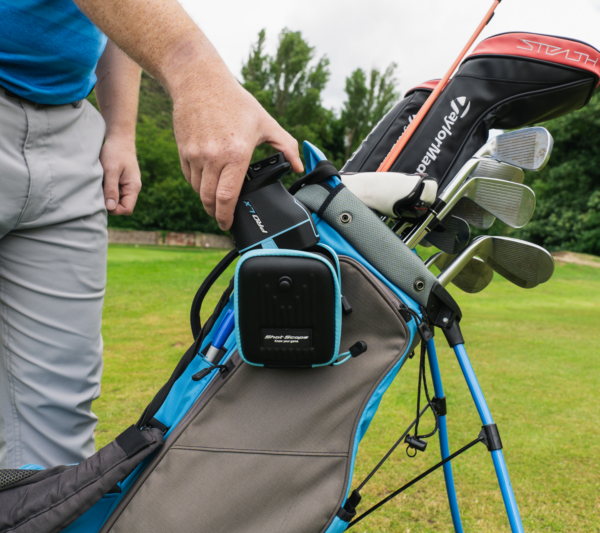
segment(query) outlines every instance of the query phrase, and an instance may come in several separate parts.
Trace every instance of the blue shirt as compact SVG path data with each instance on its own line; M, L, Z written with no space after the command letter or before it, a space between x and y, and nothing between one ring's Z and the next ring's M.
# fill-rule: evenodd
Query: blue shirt
M107 39L102 33L78 8L72 0L0 0L0 85L22 97L43 104L66 104L85 98L92 90L96 82L95 70L97 63L105 48Z

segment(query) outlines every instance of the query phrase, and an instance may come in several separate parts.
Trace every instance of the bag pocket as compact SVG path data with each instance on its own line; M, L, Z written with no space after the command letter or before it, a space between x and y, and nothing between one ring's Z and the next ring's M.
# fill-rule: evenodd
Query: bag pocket
M246 363L256 366L283 368L297 367L301 368L316 367L334 364L342 356L350 357L351 353L339 354L341 331L342 300L338 257L331 248L318 244L309 251L302 251L282 249L262 249L249 252L240 259L236 268L234 305L237 345L240 356Z

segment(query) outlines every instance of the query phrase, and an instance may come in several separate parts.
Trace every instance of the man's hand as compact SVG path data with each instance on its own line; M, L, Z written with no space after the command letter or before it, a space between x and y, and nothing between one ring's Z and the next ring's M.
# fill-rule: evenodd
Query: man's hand
M100 154L100 161L104 169L104 181L103 185L105 204L110 215L131 215L134 209L138 195L141 189L141 176L134 145L130 140L107 137Z
M99 106L106 123L106 139L100 155L100 161L104 169L104 189L105 205L110 215L132 215L141 186L141 177L135 151L135 134L141 69L116 46L113 42L109 41L96 69L97 78L96 95Z
M264 142L268 142L277 150L282 152L297 172L302 171L302 164L299 157L297 141L277 124L251 95L234 80L225 79L220 81L218 92L207 91L197 95L184 93L174 100L174 126L184 175L195 191L200 194L204 207L209 215L215 217L222 230L230 229L238 196L255 147Z
M236 81L210 42L176 0L74 0L84 13L114 42L132 58L165 86L174 101L174 124L184 175L200 195L208 213L216 218L222 229L230 229L235 205L254 148L265 141L283 153L295 171L303 171L297 144Z

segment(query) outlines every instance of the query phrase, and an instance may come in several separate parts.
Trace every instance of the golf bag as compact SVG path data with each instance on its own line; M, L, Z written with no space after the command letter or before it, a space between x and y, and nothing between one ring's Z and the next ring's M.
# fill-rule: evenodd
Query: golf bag
M576 40L530 33L506 33L483 40L466 59L450 81L390 169L395 172L425 173L437 180L440 192L461 167L486 142L490 129L515 129L563 116L586 105L600 82L600 52L591 46ZM409 92L374 129L343 168L343 172L364 172L376 170L389 152L433 88L431 82Z
M69 533L155 531L253 533L341 532L356 514L357 493L349 499L356 453L383 396L417 344L417 330L425 331L424 313L433 324L446 325L460 320L460 309L419 258L399 240L389 228L341 183L334 168L315 147L305 144L308 168L320 167L309 175L311 183L299 189L292 201L310 213L319 244L303 251L273 248L268 237L239 258L235 276L203 328L199 319L200 306L211 286L239 254L232 250L203 282L193 302L191 319L194 341L167 382L147 408L137 425L139 435L151 432L163 445L128 475L124 470L116 487L90 508L93 500L78 501L77 512L61 513L52 507L57 498L35 509L47 526L32 529L22 523L8 524L1 531L59 531L87 510L65 530ZM235 316L235 331L222 343L216 341L232 312ZM19 484L6 483L0 499L18 495ZM268 230L271 219L268 212L258 211L263 227ZM305 247L305 235L300 235L300 247Z

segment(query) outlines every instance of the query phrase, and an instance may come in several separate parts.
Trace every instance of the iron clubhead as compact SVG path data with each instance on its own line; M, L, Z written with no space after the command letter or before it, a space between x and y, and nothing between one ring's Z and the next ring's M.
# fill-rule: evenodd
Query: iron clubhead
M461 272L456 275L452 281L453 284L465 292L472 294L480 292L486 288L491 282L493 278L493 269L478 257L473 257L466 265ZM440 252L428 260L426 264L429 268L435 265L441 272L450 264L457 256Z
M489 156L500 161L519 167L526 170L539 171L547 164L552 151L554 142L551 134L544 127L531 127L501 134L489 140L477 153L477 157Z
M496 219L496 217L492 215L487 211L468 198L465 197L460 199L456 205L450 213L450 216L461 218L471 225L483 229L488 229L492 226Z
M532 217L536 204L534 192L528 187L522 184L509 182L497 179L475 177L466 182L457 193L458 199L468 198L484 209L490 214L512 227L519 228L527 224Z
M449 216L443 221L444 231L431 231L421 244L426 242L449 254L457 254L466 248L470 241L471 233L469 225L466 221L455 216Z
M492 159L482 160L471 172L470 177L487 177L522 184L525 176L521 168L505 163L500 162ZM480 206L465 197L459 201L456 207L452 210L451 214L457 217L462 218L471 225L483 229L487 229L492 226L496 218Z
M534 244L512 238L491 236L483 236L474 240L440 275L438 279L442 285L446 285L456 277L473 257L477 256L499 274L516 285L523 288L532 288L549 280L554 272L554 261L550 253L541 247Z
M505 180L506 181L523 184L525 176L524 171L520 167L493 159L482 159L479 163L472 171L469 177L486 177Z

